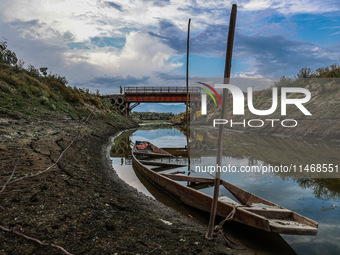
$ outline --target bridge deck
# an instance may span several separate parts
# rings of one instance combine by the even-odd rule
[[[186,102],[187,98],[187,91],[185,87],[125,87],[124,90],[125,100],[128,102]],[[189,101],[200,101],[200,91],[194,87],[189,90]]]

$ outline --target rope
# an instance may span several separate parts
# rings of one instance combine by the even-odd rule
[[[221,234],[221,235],[225,241],[227,245],[231,248],[236,249],[244,249],[242,248],[241,248],[227,237],[224,232],[223,229],[223,225],[227,222],[233,220],[235,214],[238,207],[244,207],[244,205],[233,205],[233,208],[231,212],[227,215],[225,219],[220,222],[219,224],[214,227],[214,232]]]
[[[233,205],[233,208],[231,212],[227,215],[225,219],[220,222],[218,226],[217,224],[214,229],[216,232],[222,229],[223,231],[223,226],[225,222],[230,221],[232,220],[236,212],[237,208],[243,206],[241,205]]]

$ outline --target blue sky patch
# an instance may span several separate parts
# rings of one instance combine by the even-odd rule
[[[85,49],[89,50],[90,48],[88,44],[89,43],[77,42],[72,42],[67,44],[68,48],[72,50],[77,49]]]
[[[111,46],[117,48],[123,48],[126,42],[126,39],[124,38],[106,37],[94,37],[90,39],[92,44],[99,47],[106,47]]]

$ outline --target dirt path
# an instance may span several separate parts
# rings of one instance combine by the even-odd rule
[[[245,250],[230,250],[220,239],[213,242],[205,240],[204,235],[206,228],[164,206],[158,202],[138,192],[120,179],[113,170],[107,152],[111,137],[120,130],[135,126],[131,121],[119,124],[111,120],[94,117],[81,129],[79,138],[65,154],[58,164],[46,173],[8,185],[0,197],[0,225],[12,229],[45,242],[57,244],[74,254],[241,254],[250,254]],[[0,121],[0,190],[10,174],[21,153],[22,155],[15,174],[16,178],[41,171],[53,164],[78,133],[81,126],[80,122],[68,119],[40,120],[24,119],[2,119]],[[63,254],[53,247],[44,247],[10,233],[0,232],[0,255],[9,254]],[[161,219],[172,223],[172,225],[165,224]]]

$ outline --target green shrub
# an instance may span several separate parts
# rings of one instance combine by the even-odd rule
[[[40,89],[36,87],[30,87],[30,89],[33,95],[38,95],[40,93]]]
[[[11,91],[7,86],[3,85],[0,83],[0,90],[6,93],[11,93]]]
[[[83,104],[84,102],[78,93],[77,93],[70,87],[68,87],[61,82],[60,82],[56,80],[49,80],[48,83],[47,83],[50,88],[51,89],[55,91],[60,93],[63,98],[68,102],[75,104]]]
[[[49,105],[51,110],[55,111],[56,110],[56,106],[53,104],[51,104]]]
[[[49,95],[52,99],[57,100],[57,97],[55,93],[49,90]]]
[[[63,85],[67,85],[68,83],[67,79],[63,76],[61,76],[58,74],[50,74],[46,76],[46,79],[49,81],[56,81],[63,84]]]
[[[49,105],[49,99],[47,97],[43,96],[42,95],[39,99],[39,102],[43,105]]]
[[[84,101],[85,102],[89,102],[90,100],[91,99],[87,96],[83,96],[82,98]]]
[[[39,70],[34,67],[34,66],[30,64],[27,69],[28,74],[31,76],[35,78],[39,78],[40,76]]]
[[[99,99],[100,98],[91,98],[90,101],[92,104],[98,107],[101,103]]]

